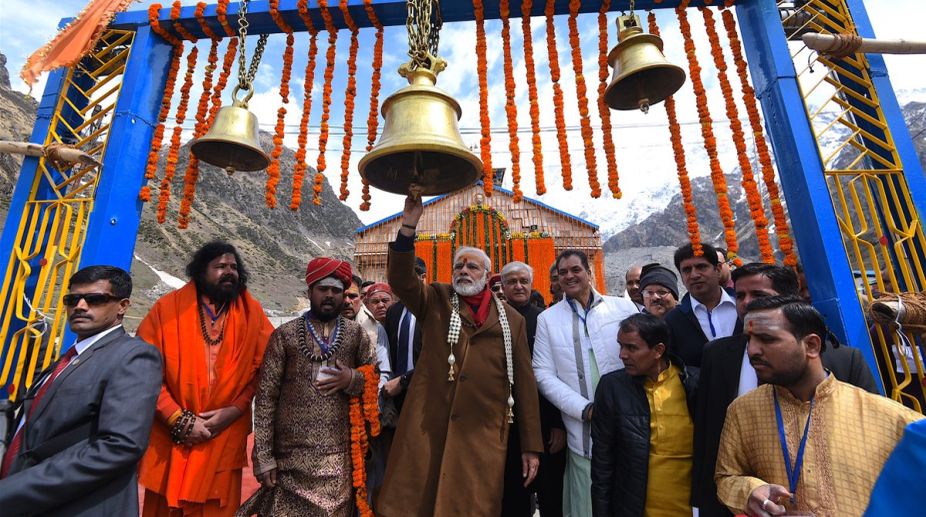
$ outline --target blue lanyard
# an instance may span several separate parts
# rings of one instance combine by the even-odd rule
[[[587,324],[587,316],[591,309],[593,300],[590,293],[589,307],[587,309],[583,307],[584,313],[579,313],[575,306],[575,300],[571,299],[567,299],[569,305],[573,312],[579,319],[582,322],[586,337],[589,336]]]
[[[314,340],[317,342],[323,354],[328,354],[330,347],[336,340],[338,335],[340,324],[339,325],[341,316],[338,316],[338,321],[336,321],[332,334],[327,341],[320,337],[309,319],[312,315],[312,311],[310,310],[303,315],[306,326]]]
[[[791,494],[791,503],[796,505],[796,500],[795,493],[803,461],[805,449],[807,441],[814,401],[812,397],[810,401],[810,406],[802,437],[794,464],[792,469],[791,459],[787,443],[782,414],[777,392],[773,388],[773,392],[780,443],[785,461],[786,472],[789,483],[789,490]]]

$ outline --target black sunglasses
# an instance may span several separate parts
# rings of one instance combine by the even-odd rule
[[[63,296],[63,302],[66,307],[74,307],[79,304],[82,299],[90,306],[99,306],[114,301],[118,301],[122,299],[120,297],[104,293],[83,293],[79,294],[67,294]]]

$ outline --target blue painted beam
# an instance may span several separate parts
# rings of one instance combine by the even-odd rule
[[[282,32],[270,16],[269,1],[254,1],[249,4],[247,16],[251,34],[267,33],[273,34]],[[407,17],[406,2],[394,0],[373,0],[372,5],[380,22],[386,26],[405,25]],[[471,0],[445,0],[440,3],[443,22],[471,21],[475,18]],[[113,21],[113,28],[131,29],[149,24],[147,10],[136,10],[118,14]],[[279,4],[280,13],[285,21],[297,31],[303,31],[307,29],[298,14],[298,0],[281,0]],[[205,38],[204,34],[194,16],[195,6],[182,7],[178,21],[197,38]],[[372,26],[364,8],[363,0],[348,0],[348,11],[358,26],[363,28]],[[680,0],[665,0],[659,3],[653,0],[637,0],[634,7],[640,14],[649,9],[674,8],[680,4]],[[216,4],[211,4],[204,10],[204,20],[218,35],[223,32],[216,16]],[[331,0],[327,3],[335,25],[340,29],[346,28],[337,0]],[[317,0],[311,0],[309,4],[309,13],[314,23],[314,27],[320,29],[324,27]],[[484,3],[486,19],[499,19],[499,1],[491,0]],[[601,0],[583,0],[579,12],[584,13],[597,12],[600,8]],[[230,27],[237,29],[237,15],[240,3],[230,3],[227,14]],[[169,7],[159,10],[159,19],[162,26],[169,28],[173,25]],[[555,0],[555,11],[557,15],[568,14],[569,0]],[[535,0],[532,7],[532,16],[543,16],[545,5],[544,0]],[[630,0],[615,0],[611,6],[611,11],[626,11]],[[520,4],[512,1],[511,18],[520,18]],[[689,3],[692,8],[705,5],[704,0],[694,0]]]
[[[792,230],[803,260],[803,266],[807,277],[813,281],[808,285],[814,304],[824,316],[829,327],[842,342],[859,348],[868,363],[883,393],[883,385],[863,312],[859,303],[853,274],[845,250],[827,186],[813,131],[807,116],[775,0],[757,0],[740,4],[736,10],[748,62],[755,87],[762,106],[792,224]]]

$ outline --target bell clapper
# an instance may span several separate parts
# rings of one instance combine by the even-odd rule
[[[229,166],[225,168],[225,172],[226,172],[228,176],[232,176],[235,172],[235,168],[233,166]]]
[[[650,103],[648,98],[644,98],[640,100],[639,104],[639,108],[644,114],[648,114],[649,109],[650,107]]]

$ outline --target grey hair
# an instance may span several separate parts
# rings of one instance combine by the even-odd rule
[[[501,270],[500,275],[503,282],[504,282],[507,276],[516,272],[526,272],[528,275],[531,282],[533,282],[533,268],[524,262],[516,261],[512,261],[505,265]]]
[[[464,253],[471,253],[479,255],[483,259],[485,266],[486,271],[492,271],[492,262],[490,258],[482,249],[471,247],[464,246],[457,249],[453,257],[453,263],[456,264],[458,258]]]

